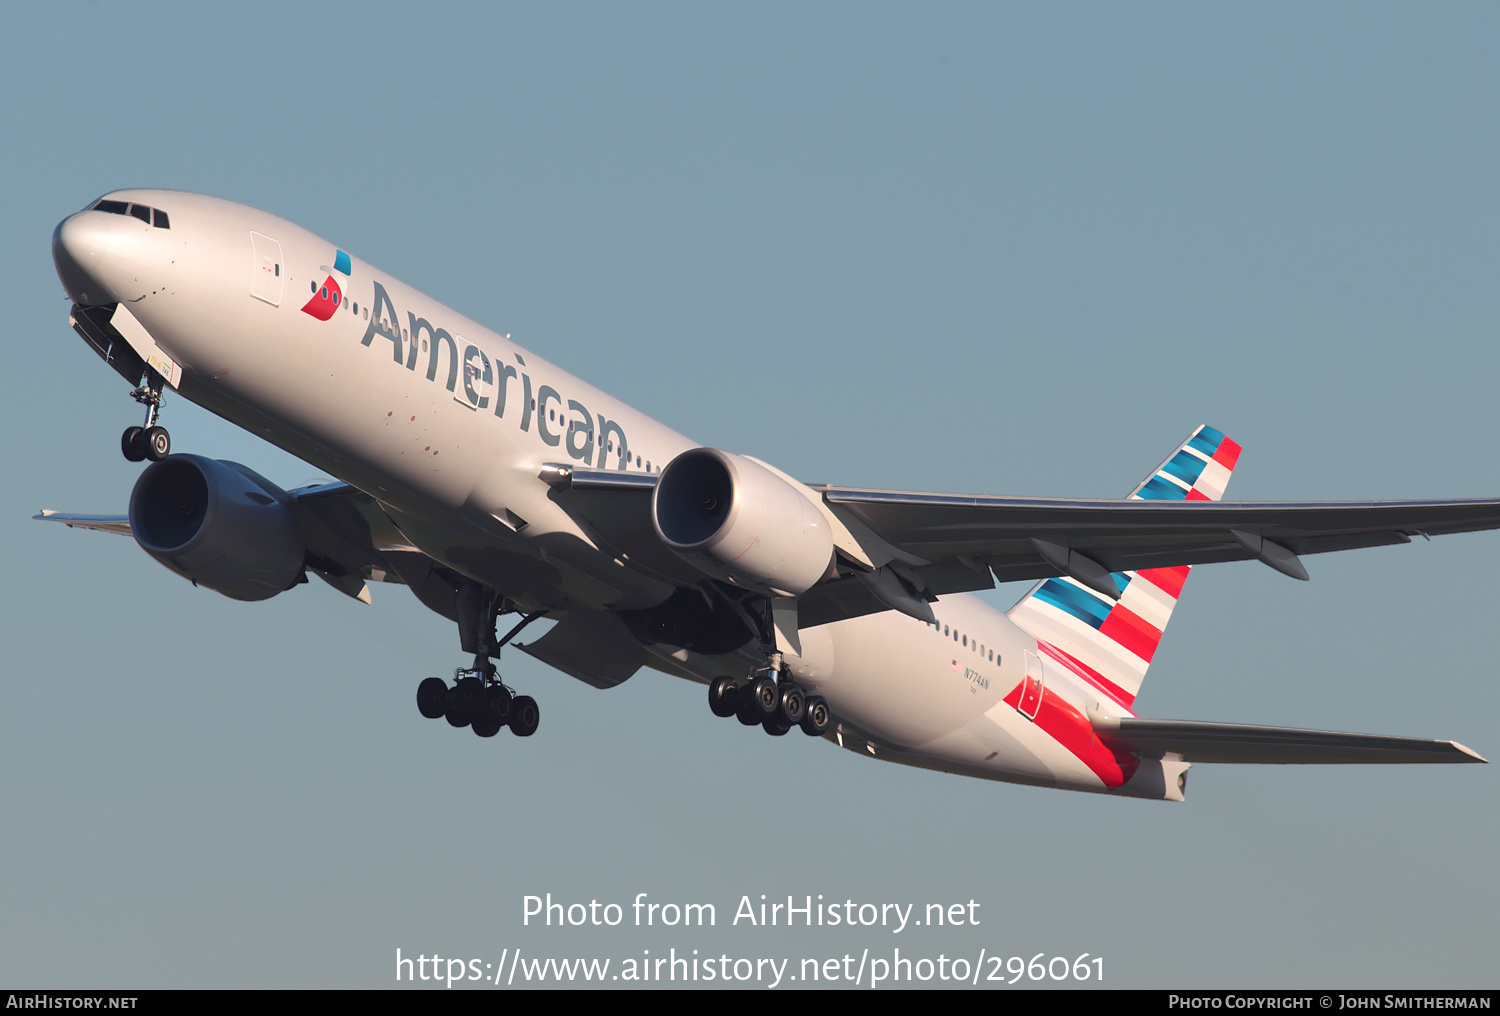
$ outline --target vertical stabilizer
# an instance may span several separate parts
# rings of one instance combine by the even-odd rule
[[[1009,620],[1037,639],[1042,652],[1093,686],[1125,710],[1130,710],[1190,569],[1182,566],[1110,574],[1120,593],[1117,601],[1066,576],[1042,581],[1006,613]],[[1129,494],[1132,500],[1220,500],[1239,457],[1240,446],[1212,427],[1202,426]]]

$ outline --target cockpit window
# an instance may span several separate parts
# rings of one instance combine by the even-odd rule
[[[170,225],[167,213],[141,204],[129,204],[125,202],[101,199],[91,209],[114,214],[129,215],[137,218],[148,225],[153,225],[157,228],[169,229]]]

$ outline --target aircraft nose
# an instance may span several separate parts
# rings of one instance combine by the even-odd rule
[[[52,250],[55,267],[61,282],[74,303],[81,305],[97,305],[112,302],[104,286],[98,283],[93,273],[100,261],[110,237],[109,216],[96,212],[82,211],[63,219],[53,231]]]

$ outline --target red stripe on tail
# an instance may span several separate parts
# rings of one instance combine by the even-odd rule
[[[1150,662],[1160,640],[1161,632],[1134,613],[1121,605],[1116,604],[1100,627],[1099,631],[1145,661]]]
[[[1241,446],[1227,437],[1221,442],[1211,460],[1221,464],[1231,471],[1235,468],[1238,458],[1241,453]]]
[[[1138,571],[1137,575],[1145,579],[1165,592],[1175,599],[1179,597],[1184,584],[1190,570],[1190,566],[1178,566],[1176,567],[1146,569]]]

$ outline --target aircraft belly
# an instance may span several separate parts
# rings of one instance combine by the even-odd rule
[[[997,703],[1020,678],[1005,679],[1021,655],[1008,648],[1024,636],[996,612],[971,597],[942,597],[933,605],[941,623],[938,629],[896,611],[867,615],[822,626],[833,638],[836,667],[820,686],[837,714],[895,744],[910,746],[925,744],[962,727]],[[942,633],[941,620],[947,617],[951,632],[961,616],[975,635],[983,627],[1001,662],[993,663]]]
[[[1084,789],[1103,789],[1105,783],[1086,763],[1048,732],[1023,716],[1008,703],[1002,702],[970,723],[968,729],[983,742],[991,744],[993,753],[982,764],[997,772],[1014,774],[1032,779],[1044,778],[1058,785]]]
[[[994,779],[1044,785],[1074,787],[1078,789],[1100,789],[1103,785],[1084,768],[1080,773],[1077,767],[1053,751],[1058,746],[1039,743],[1018,730],[1013,733],[991,718],[981,717],[962,728],[912,750],[914,754],[962,767],[967,771],[976,771]]]
[[[824,694],[837,672],[834,636],[830,625],[801,629],[799,633],[800,654],[786,654],[787,667],[799,683],[812,694]]]

